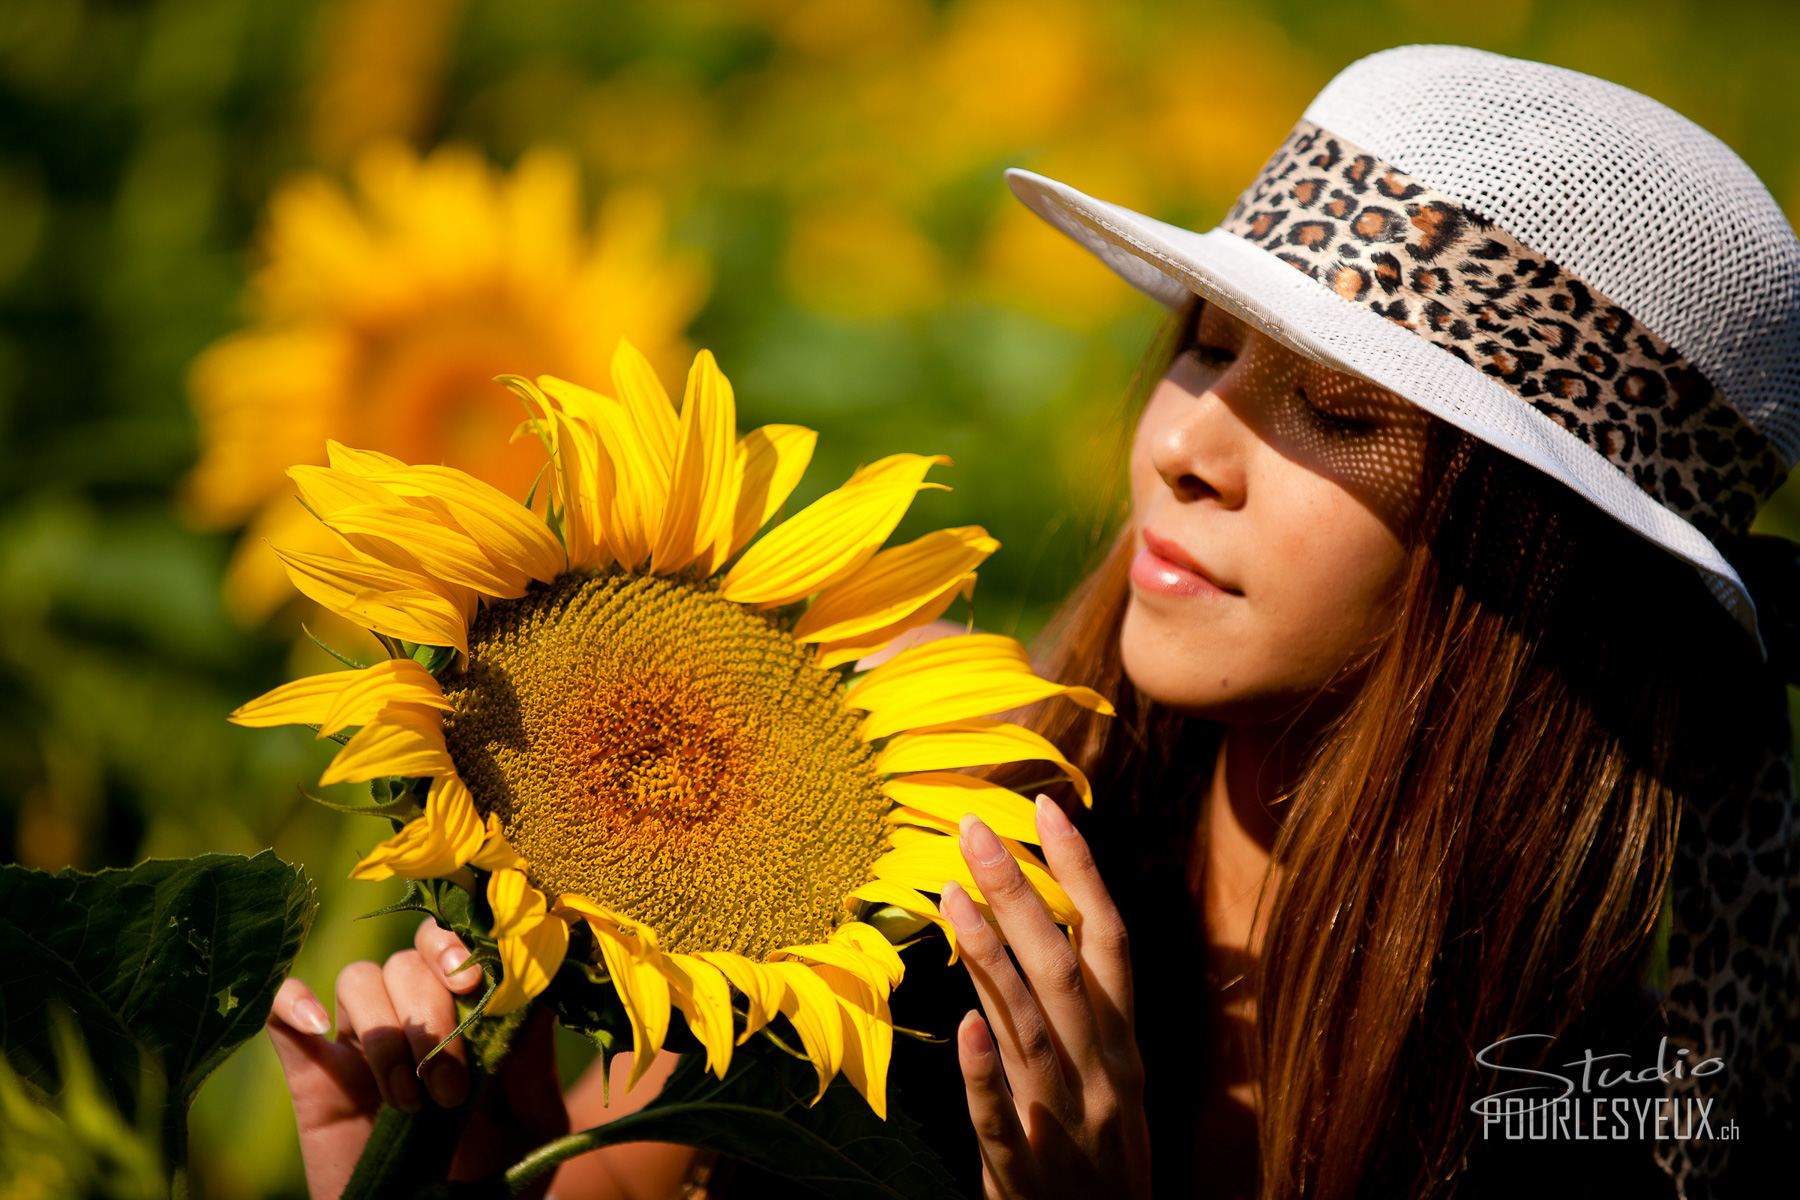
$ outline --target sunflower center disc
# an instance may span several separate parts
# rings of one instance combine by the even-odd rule
[[[568,574],[517,599],[485,607],[471,628],[469,668],[442,681],[453,707],[444,724],[451,756],[482,811],[498,813],[510,842],[528,861],[527,876],[551,897],[576,892],[652,926],[668,951],[727,950],[762,961],[772,949],[824,940],[844,918],[843,897],[866,879],[886,844],[888,808],[869,747],[856,733],[860,715],[843,708],[839,675],[815,667],[809,651],[772,620],[719,598],[711,585],[616,572]]]

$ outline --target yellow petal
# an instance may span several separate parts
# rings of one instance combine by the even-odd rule
[[[460,603],[423,576],[371,561],[275,548],[297,590],[326,608],[377,633],[422,645],[449,646],[467,654],[467,619]]]
[[[815,969],[837,1001],[843,1026],[845,1052],[841,1071],[864,1097],[878,1117],[886,1119],[886,1082],[892,1049],[893,1027],[887,995],[869,986],[861,976],[827,965]]]
[[[441,716],[437,710],[417,705],[390,702],[339,751],[319,780],[323,786],[343,782],[365,782],[383,776],[436,776],[454,773],[455,769],[445,744]]]
[[[886,993],[889,989],[886,967],[872,959],[857,947],[837,942],[826,942],[784,947],[770,954],[770,962],[796,959],[816,964],[829,964],[855,975],[870,986]]]
[[[456,775],[445,775],[434,778],[426,799],[424,814],[374,849],[351,870],[351,878],[378,881],[398,875],[412,880],[445,877],[467,863],[481,844],[485,831],[467,788]]]
[[[743,547],[787,501],[809,464],[817,439],[816,431],[796,425],[770,424],[753,430],[739,439],[735,456],[736,500],[730,539],[723,539],[716,545],[709,573],[715,572]]]
[[[469,534],[420,507],[401,505],[354,505],[340,508],[324,521],[361,552],[386,562],[414,561],[420,574],[447,584],[465,587],[495,598],[515,598],[524,594],[527,577],[523,572],[498,568]]]
[[[457,525],[470,534],[494,563],[545,583],[553,580],[568,567],[564,548],[548,525],[518,499],[511,498],[485,482],[456,469],[439,465],[419,464],[373,477],[413,504],[429,500],[445,506]]]
[[[954,879],[970,893],[971,898],[982,904],[987,902],[963,857],[955,836],[928,835],[903,841],[897,838],[895,846],[878,859],[871,870],[872,876],[923,891],[938,892],[946,880]],[[1002,836],[1002,842],[1014,856],[1027,880],[1042,899],[1054,918],[1064,924],[1073,923],[1079,915],[1062,888],[1032,854],[1016,841]]]
[[[599,438],[590,419],[572,415],[561,400],[550,396],[537,385],[519,376],[503,375],[497,379],[520,396],[527,406],[543,414],[541,423],[552,457],[554,490],[558,498],[557,509],[568,563],[570,567],[603,566],[611,561],[615,543],[606,536],[614,517],[614,478],[612,462],[600,447]]]
[[[538,384],[558,405],[582,441],[584,468],[592,478],[575,482],[592,484],[591,518],[605,533],[608,544],[622,566],[637,568],[648,555],[667,500],[660,490],[658,470],[629,415],[616,400],[551,375],[539,376]],[[599,448],[590,465],[586,462],[588,437]]]
[[[1053,696],[1064,696],[1088,708],[1113,716],[1113,706],[1097,692],[1085,686],[1058,684],[1035,675],[1023,646],[1006,635],[979,633],[931,640],[911,646],[851,682],[847,690],[846,705],[869,712],[861,726],[861,735],[869,741],[907,729],[958,721],[1004,711]]]
[[[547,902],[545,894],[529,882],[522,871],[508,868],[494,871],[488,879],[487,895],[493,916],[492,932],[495,937],[520,936],[547,918]]]
[[[668,954],[661,957],[661,967],[669,978],[674,1001],[681,1010],[695,1036],[707,1050],[707,1067],[721,1079],[725,1077],[733,1051],[734,1015],[730,1002],[730,989],[725,977],[716,967],[691,954]]]
[[[929,919],[944,934],[950,950],[948,965],[954,965],[959,958],[955,926],[940,911],[937,905],[919,890],[885,879],[875,879],[858,886],[849,893],[850,897],[882,905],[893,905],[903,910]]]
[[[395,868],[397,863],[415,867],[422,864],[434,864],[448,860],[445,848],[435,835],[430,823],[423,815],[411,821],[389,838],[380,843],[354,866],[349,874],[350,878],[363,881],[381,881],[402,873]],[[456,869],[450,866],[446,871],[431,871],[429,875],[407,876],[414,878],[433,877]]]
[[[1053,762],[1068,775],[1087,806],[1092,807],[1092,788],[1084,773],[1067,759],[1056,746],[1040,734],[1021,725],[992,718],[973,718],[892,736],[876,755],[876,770],[884,774],[969,767],[1038,760]]]
[[[245,727],[269,727],[290,724],[321,725],[320,736],[326,736],[348,726],[367,724],[390,700],[448,709],[449,705],[435,679],[416,661],[396,658],[366,668],[313,675],[283,684],[232,711],[227,720]]]
[[[365,475],[384,470],[407,466],[402,460],[377,451],[353,448],[334,440],[327,440],[328,462],[331,468],[359,475]]]
[[[498,815],[490,813],[486,817],[483,827],[483,840],[481,846],[468,860],[469,864],[485,870],[494,871],[505,868],[522,870],[527,863],[509,843],[504,835]]]
[[[999,835],[1028,843],[1038,842],[1035,805],[1018,793],[991,781],[967,774],[946,772],[922,772],[888,779],[882,784],[884,793],[897,803],[940,817],[954,825],[967,813],[974,813]]]
[[[733,986],[746,997],[747,1021],[745,1029],[736,1039],[740,1045],[760,1029],[779,1012],[782,989],[779,979],[762,964],[731,952],[719,951],[701,951],[696,956],[720,970]]]
[[[877,929],[863,922],[849,921],[839,926],[830,937],[833,942],[851,946],[873,962],[885,980],[890,991],[901,983],[904,973],[904,965],[897,950]]]
[[[290,467],[286,473],[296,486],[296,490],[304,506],[317,518],[324,521],[341,509],[361,505],[378,505],[396,503],[399,499],[395,494],[365,476],[333,468],[307,464]]]
[[[590,920],[589,925],[633,1030],[633,1063],[626,1089],[634,1087],[660,1051],[666,1038],[670,1017],[670,998],[668,980],[659,967],[660,952],[638,939],[623,936],[612,923]]]
[[[621,335],[615,347],[611,368],[614,389],[620,402],[630,415],[648,459],[658,470],[665,494],[675,461],[678,442],[678,426],[676,410],[649,361],[627,338]]]
[[[880,551],[861,567],[819,594],[794,626],[794,637],[801,642],[824,642],[854,637],[898,622],[948,590],[956,589],[973,569],[1000,546],[981,526],[966,526],[936,530],[907,543]]]
[[[438,682],[424,666],[411,659],[393,659],[349,674],[353,676],[342,688],[321,721],[320,737],[328,736],[346,727],[365,725],[375,718],[388,703],[396,702],[448,711],[452,708]]]
[[[789,603],[823,589],[866,563],[903,517],[917,491],[932,488],[948,490],[945,485],[922,482],[931,465],[951,463],[947,455],[896,454],[861,469],[851,481],[815,501],[753,544],[725,576],[721,592],[725,599],[740,603],[774,605]]]
[[[471,791],[456,773],[450,773],[433,778],[429,788],[425,807],[428,818],[438,824],[448,842],[455,847],[459,866],[468,861],[480,847],[485,838],[487,829],[475,807]]]
[[[931,623],[941,617],[958,595],[972,599],[976,578],[972,571],[960,580],[955,581],[917,610],[891,624],[852,638],[821,643],[817,647],[816,662],[822,670],[849,662],[853,663],[882,649],[903,633]]]
[[[717,538],[728,534],[734,518],[736,412],[733,389],[708,349],[700,349],[690,369],[676,436],[676,454],[671,473],[667,501],[650,560],[657,574],[673,574],[704,555],[708,564]]]
[[[784,988],[779,1011],[787,1016],[800,1036],[805,1050],[818,1072],[820,1089],[809,1104],[816,1104],[841,1068],[844,1058],[844,1027],[837,1002],[830,988],[809,964],[789,960],[765,963],[765,968],[777,976]]]
[[[499,1016],[521,1007],[548,987],[566,955],[570,935],[568,926],[560,917],[549,917],[538,922],[521,935],[497,937],[497,948],[501,963],[501,981],[484,1011],[486,1015]]]

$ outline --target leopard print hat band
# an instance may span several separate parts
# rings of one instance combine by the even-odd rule
[[[1489,375],[1604,455],[1644,491],[1719,543],[1745,533],[1761,504],[1786,478],[1789,467],[1772,444],[1695,364],[1631,312],[1485,216],[1313,121],[1302,118],[1228,212],[1220,227],[1258,246],[1327,288],[1422,337]]]

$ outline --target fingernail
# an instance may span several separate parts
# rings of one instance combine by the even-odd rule
[[[468,973],[468,968],[464,969],[459,979],[457,969],[470,960],[470,956],[467,951],[459,948],[452,948],[445,951],[440,958],[440,968],[448,981],[458,986],[472,978]]]
[[[423,1105],[411,1070],[404,1064],[395,1064],[390,1070],[388,1077],[390,1097],[394,1106],[408,1113],[415,1113],[421,1111]]]
[[[964,1019],[964,1031],[965,1044],[973,1055],[983,1056],[993,1053],[993,1042],[985,1023],[980,1017],[977,1010],[971,1009]]]
[[[966,813],[961,820],[961,834],[976,863],[983,866],[996,866],[1005,856],[1005,849],[987,826],[972,813]]]
[[[1046,794],[1039,793],[1036,799],[1037,814],[1040,831],[1055,836],[1064,837],[1075,833],[1074,827],[1059,804],[1050,799]]]
[[[310,998],[301,999],[295,1006],[294,1011],[297,1027],[308,1033],[321,1036],[330,1030],[330,1017],[317,1000]]]
[[[426,1069],[426,1085],[434,1101],[444,1108],[454,1108],[460,1105],[467,1096],[467,1078],[461,1066],[456,1060],[439,1055],[433,1059]]]
[[[964,888],[957,881],[949,880],[943,886],[940,893],[940,907],[961,932],[971,932],[984,924],[983,918]]]

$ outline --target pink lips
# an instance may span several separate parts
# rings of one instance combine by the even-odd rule
[[[1204,572],[1197,562],[1177,545],[1144,528],[1142,532],[1143,545],[1131,563],[1130,578],[1140,588],[1173,595],[1222,597],[1241,594],[1216,582]]]

